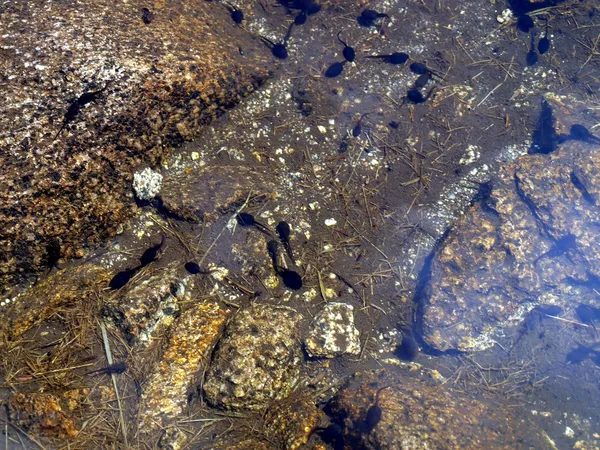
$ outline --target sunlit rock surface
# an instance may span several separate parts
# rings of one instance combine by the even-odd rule
[[[109,282],[111,274],[103,267],[91,263],[74,268],[56,271],[29,289],[6,300],[8,304],[4,309],[10,320],[1,321],[0,331],[12,339],[19,337],[25,332],[55,314],[62,308],[79,304],[94,304],[97,300],[98,290],[104,288]]]
[[[299,366],[303,358],[299,340],[298,325],[303,316],[289,307],[270,305],[256,305],[238,312],[226,329],[223,337],[219,343],[204,385],[204,391],[209,402],[216,406],[229,409],[262,409],[272,400],[284,398],[289,394],[299,378]]]
[[[146,3],[83,0],[76,4],[38,0],[29,2],[11,2],[0,7],[0,88],[3,96],[0,109],[0,293],[8,284],[21,281],[31,272],[38,272],[58,258],[81,256],[108,236],[114,235],[118,226],[131,215],[133,200],[131,194],[132,171],[141,164],[156,164],[166,152],[197,135],[202,125],[237,103],[240,98],[253,91],[267,77],[266,62],[271,55],[265,45],[231,22],[227,8],[214,8],[203,0]],[[148,24],[144,22],[141,7],[150,7],[152,18]],[[82,100],[81,94],[99,91],[94,101]],[[242,56],[238,47],[238,41],[246,42]],[[72,108],[78,99],[84,104]],[[74,114],[66,115],[69,107]]]
[[[524,448],[543,448],[542,441],[537,436],[537,431],[532,426],[524,430],[517,420],[511,418],[508,408],[496,402],[492,403],[477,400],[466,394],[449,390],[446,386],[439,385],[411,373],[395,374],[383,371],[361,372],[351,378],[331,402],[331,416],[343,427],[345,448],[360,449],[410,449],[475,448],[513,449],[518,444]],[[378,404],[382,411],[380,421],[369,425],[367,419],[369,409],[374,406],[379,391]]]
[[[492,180],[490,194],[469,210],[452,229],[431,262],[431,276],[422,299],[421,331],[426,342],[436,349],[482,350],[494,344],[493,334],[505,325],[522,320],[524,314],[539,304],[565,305],[589,304],[598,305],[598,296],[594,291],[600,284],[600,236],[597,231],[600,220],[600,145],[595,141],[586,142],[568,140],[552,153],[526,155],[502,167],[497,177]],[[569,134],[570,125],[582,117],[574,112],[577,105],[566,106],[561,100],[550,97],[556,116],[558,133]]]

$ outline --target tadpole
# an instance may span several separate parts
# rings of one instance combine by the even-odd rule
[[[375,400],[374,404],[368,409],[365,421],[365,426],[367,431],[369,432],[373,430],[381,420],[383,411],[379,404],[379,396],[382,391],[392,386],[389,385],[378,389],[376,393]]]
[[[545,19],[546,23],[545,32],[544,36],[538,43],[538,51],[540,55],[542,55],[549,51],[551,43],[548,37],[548,20],[547,18]]]
[[[267,226],[255,220],[254,216],[248,213],[242,213],[237,214],[236,219],[239,225],[246,227],[254,227],[258,230],[269,236],[272,236],[272,233]]]
[[[146,266],[153,262],[160,256],[161,250],[167,237],[163,234],[161,240],[161,242],[147,249],[143,254],[140,259],[141,264],[140,267]]]
[[[154,14],[147,8],[145,7],[141,9],[142,16],[142,20],[144,24],[149,25],[154,19]]]
[[[350,46],[344,41],[340,38],[341,31],[337,33],[337,37],[339,42],[344,45],[343,55],[345,59],[349,62],[353,62],[355,58],[355,52],[354,48]]]
[[[295,264],[295,260],[292,249],[290,241],[291,229],[288,223],[284,221],[280,221],[276,227],[276,231],[279,237],[283,244],[287,254],[291,261]]]
[[[85,375],[98,374],[122,374],[127,370],[127,366],[126,362],[118,362],[105,367],[100,369],[95,370],[85,373]]]
[[[297,25],[302,25],[306,23],[308,17],[306,12],[305,11],[301,11],[295,18],[294,20],[294,24]]]
[[[335,62],[330,65],[324,73],[325,78],[334,78],[338,76],[343,72],[344,66],[344,62]]]
[[[137,268],[124,270],[118,273],[113,277],[109,283],[109,287],[114,290],[120,289],[126,285],[137,272],[139,269],[139,267],[135,267]]]
[[[531,41],[530,50],[527,55],[526,58],[526,62],[527,66],[534,66],[538,61],[539,57],[535,49],[535,38],[533,32],[531,34]]]
[[[403,64],[409,59],[409,55],[405,53],[399,52],[395,52],[388,55],[377,55],[367,56],[367,58],[376,59],[376,58],[383,59],[387,63],[397,65]]]
[[[361,115],[357,123],[354,127],[352,131],[352,136],[356,138],[360,136],[362,132],[362,122],[365,117],[370,114],[372,114],[372,112],[368,112]]]
[[[277,275],[282,278],[283,284],[290,289],[295,290],[299,290],[302,286],[302,280],[299,274],[296,272],[279,266],[278,261],[278,245],[276,240],[272,240],[267,243],[267,249],[271,257],[272,261],[273,268]]]
[[[231,14],[231,17],[234,22],[238,25],[242,23],[244,19],[244,15],[242,11],[238,8],[232,4],[228,2],[225,2]]]
[[[570,133],[569,138],[575,140],[587,142],[591,142],[600,143],[600,139],[592,134],[584,125],[579,124],[575,124],[570,127]]]
[[[517,20],[517,28],[521,31],[525,33],[529,33],[529,32],[534,26],[534,22],[532,18],[528,15],[526,14],[522,14],[524,15],[519,16]]]
[[[262,36],[260,36],[267,46],[269,46],[273,55],[277,58],[282,60],[287,59],[288,55],[287,47],[287,43],[290,37],[291,37],[291,33],[294,23],[292,22],[289,27],[287,32],[281,42],[275,43],[269,39]]]
[[[375,21],[382,18],[388,18],[389,16],[384,13],[380,13],[374,10],[366,9],[361,12],[361,15],[357,17],[357,21],[359,25],[366,27],[370,27],[375,26]]]
[[[411,89],[407,91],[406,101],[407,101],[414,104],[418,104],[426,102],[432,94],[436,87],[432,87],[425,97],[424,97],[418,89]]]

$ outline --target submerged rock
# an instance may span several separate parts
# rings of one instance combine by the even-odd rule
[[[58,396],[47,394],[33,393],[29,394],[21,393],[15,393],[8,399],[8,415],[11,422],[17,426],[27,431],[32,431],[36,433],[50,437],[63,438],[73,438],[78,434],[79,430],[75,423],[75,418]]]
[[[25,280],[32,273],[42,272],[57,254],[62,258],[79,257],[115,233],[117,228],[131,216],[135,206],[131,194],[132,173],[140,165],[156,165],[174,148],[198,135],[202,124],[221,114],[258,87],[268,76],[268,66],[271,60],[268,49],[241,27],[233,26],[228,15],[214,14],[213,4],[201,0],[160,2],[151,8],[152,22],[145,24],[137,4],[104,0],[81,0],[76,10],[64,2],[33,2],[3,5],[0,26],[3,43],[0,53],[0,88],[4,96],[0,106],[0,128],[11,132],[0,135],[0,289],[1,294],[7,285]],[[244,41],[245,55],[240,54],[238,44]]]
[[[188,402],[188,390],[193,386],[193,382],[201,366],[208,364],[211,352],[218,339],[229,313],[214,303],[199,303],[184,312],[179,319],[166,347],[164,354],[144,385],[140,410],[142,421],[139,429],[143,432],[148,432],[167,425],[177,417],[182,414]],[[173,429],[167,437],[163,437],[163,442],[172,442],[166,448],[176,448],[177,442],[181,441],[181,433]]]
[[[353,306],[348,304],[342,303],[332,302],[326,304],[323,310],[316,315],[311,324],[308,335],[305,341],[306,350],[310,356],[332,358],[345,354],[360,354],[361,348],[358,329],[354,326]]]
[[[440,350],[456,349],[464,351],[482,350],[494,344],[493,334],[503,327],[522,320],[525,314],[539,304],[551,304],[562,306],[572,303],[599,304],[594,288],[600,285],[600,236],[596,227],[600,220],[600,211],[596,206],[600,199],[600,146],[575,140],[568,140],[552,153],[525,155],[503,166],[493,182],[489,197],[471,208],[452,229],[431,262],[431,277],[422,297],[420,327],[424,340],[431,346]],[[560,119],[561,111],[559,103],[555,109]],[[574,120],[563,114],[563,122]]]
[[[232,212],[244,203],[251,192],[253,203],[274,198],[275,194],[275,186],[264,174],[253,169],[241,166],[211,166],[195,169],[182,171],[166,175],[161,197],[165,208],[170,213],[189,221],[214,221],[224,214]]]
[[[300,363],[304,360],[299,342],[299,323],[303,316],[289,307],[262,304],[252,306],[239,312],[227,327],[224,336],[219,343],[204,384],[204,391],[209,402],[215,406],[228,409],[262,409],[273,400],[287,397],[297,383],[300,373]]]
[[[179,302],[189,298],[194,279],[190,276],[181,277],[179,261],[174,261],[164,268],[155,271],[145,278],[138,281],[122,293],[104,301],[104,315],[110,318],[113,322],[124,334],[130,343],[140,343],[146,345],[151,341],[152,336],[156,335],[161,328],[171,326],[179,309]]]
[[[526,431],[512,416],[509,408],[498,402],[490,404],[479,401],[464,393],[453,391],[408,372],[401,375],[382,371],[374,371],[355,374],[330,403],[330,414],[337,424],[342,425],[345,448],[361,449],[401,449],[478,448],[511,449],[516,446],[530,448],[544,448],[543,441],[538,437],[536,429],[529,424]],[[380,408],[378,414],[374,414],[375,408]]]
[[[323,415],[322,411],[316,407],[314,397],[305,392],[295,392],[289,397],[282,400],[271,403],[265,414],[265,432],[270,441],[279,443],[281,448],[288,450],[294,450],[307,443],[309,438],[318,425]]]

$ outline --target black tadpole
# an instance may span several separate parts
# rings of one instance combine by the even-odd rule
[[[106,367],[96,370],[88,372],[84,375],[99,374],[122,374],[127,370],[127,366],[126,362],[119,362],[110,365]]]
[[[365,421],[365,426],[367,431],[369,432],[373,430],[381,420],[383,412],[381,407],[379,405],[379,396],[382,391],[390,387],[389,385],[378,389],[376,395],[374,404],[368,409]]]
[[[427,93],[426,97],[425,95],[424,97],[418,89],[411,89],[407,91],[407,95],[405,99],[410,103],[417,104],[423,103],[427,101],[432,94],[435,89],[435,87],[434,87]]]
[[[383,59],[387,63],[391,64],[396,65],[404,64],[409,59],[409,55],[405,53],[399,52],[395,52],[388,55],[379,55],[367,56],[367,58],[374,59]]]
[[[414,62],[409,67],[410,71],[416,74],[420,75],[425,74],[429,72],[425,64],[424,63]]]
[[[294,25],[293,21],[290,25],[286,34],[281,42],[275,43],[269,39],[261,36],[266,45],[270,46],[272,54],[277,58],[282,60],[287,59],[288,55],[287,46],[288,41],[291,36],[291,32]]]
[[[362,122],[365,117],[370,114],[372,114],[372,112],[368,112],[363,114],[362,114],[359,119],[352,131],[352,136],[356,138],[360,136],[362,132]]]
[[[142,20],[144,24],[149,25],[154,19],[154,14],[147,8],[145,7],[141,9],[142,16]]]
[[[333,63],[328,67],[324,73],[325,78],[334,78],[340,75],[342,72],[344,68],[344,62],[336,62],[334,63]]]
[[[306,12],[305,11],[301,11],[295,18],[294,20],[294,24],[297,25],[302,25],[306,23],[308,16]]]
[[[343,55],[345,59],[349,62],[353,62],[355,58],[355,52],[354,48],[350,46],[344,41],[340,38],[341,31],[337,33],[337,38],[340,43],[344,45]]]
[[[267,226],[255,220],[254,216],[248,213],[242,213],[237,214],[236,219],[238,224],[244,227],[253,227],[271,237],[272,233]]]
[[[579,124],[575,124],[570,127],[570,136],[569,134],[570,139],[588,142],[589,143],[600,143],[600,139],[592,134],[584,125]]]
[[[72,122],[75,118],[80,112],[82,107],[95,100],[109,87],[112,81],[108,81],[105,87],[99,90],[91,92],[85,92],[72,103],[67,110],[64,117],[62,126],[55,135],[54,140],[56,140],[61,132],[65,128],[68,123]]]
[[[288,288],[293,290],[297,290],[302,288],[302,280],[300,276],[297,272],[287,269],[280,267],[278,263],[278,245],[276,240],[272,240],[267,243],[267,249],[271,257],[273,267],[277,275],[281,277],[284,285]]]
[[[232,20],[237,24],[241,24],[242,23],[244,19],[244,15],[242,11],[240,9],[228,2],[225,2],[225,3],[230,11]]]
[[[139,267],[135,267],[137,268],[124,270],[118,273],[113,277],[109,283],[109,287],[114,290],[120,289],[126,285],[137,272],[139,269]]]
[[[517,20],[517,28],[521,31],[525,33],[529,33],[529,32],[534,26],[534,22],[532,18],[528,15],[524,14],[524,15],[519,16]]]
[[[542,55],[549,51],[551,45],[550,41],[548,37],[548,19],[545,19],[546,21],[545,33],[543,38],[538,42],[538,51],[540,55]]]
[[[288,223],[284,221],[280,221],[276,227],[276,231],[279,237],[283,244],[287,254],[291,260],[295,265],[295,260],[292,249],[290,241],[291,229]]]
[[[535,49],[535,38],[533,32],[531,35],[531,43],[530,50],[527,55],[526,58],[526,62],[527,66],[533,66],[537,64],[539,57]]]
[[[195,274],[193,275],[200,273],[201,270],[199,265],[196,263],[192,261],[188,262],[184,265],[184,266],[186,270],[187,271],[191,274]]]
[[[161,250],[167,237],[163,234],[160,243],[153,246],[147,249],[140,258],[141,266],[139,267],[143,267],[155,261],[160,255]]]
[[[384,13],[380,13],[374,10],[366,9],[361,12],[361,15],[357,17],[357,21],[359,25],[366,27],[370,27],[375,26],[375,21],[379,19],[390,17]]]
[[[427,72],[427,73],[422,74],[418,77],[414,83],[413,87],[417,89],[425,87],[432,77],[431,73]]]

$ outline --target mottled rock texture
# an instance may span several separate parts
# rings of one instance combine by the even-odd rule
[[[313,357],[320,357],[333,358],[347,353],[356,355],[360,353],[361,349],[359,337],[359,332],[354,323],[353,306],[348,304],[336,302],[332,302],[325,305],[322,311],[316,315],[310,326],[309,332],[305,342],[306,349],[309,355]]]
[[[194,279],[190,276],[182,276],[179,262],[172,262],[166,267],[150,272],[125,286],[122,290],[112,296],[104,302],[104,315],[112,320],[115,325],[119,328],[130,343],[136,343],[148,344],[152,337],[158,333],[160,329],[171,325],[179,308],[179,302],[190,299],[190,292],[193,287]]]
[[[270,401],[287,397],[299,379],[299,366],[303,358],[299,340],[299,325],[302,315],[289,307],[269,305],[256,305],[238,312],[226,329],[224,336],[219,343],[206,378],[204,389],[208,401],[215,406],[228,409],[260,409],[266,406]]]
[[[575,305],[581,303],[599,305],[594,289],[600,286],[600,173],[600,147],[599,143],[568,140],[550,154],[529,154],[503,166],[491,185],[490,194],[472,207],[453,228],[433,258],[431,266],[431,278],[422,298],[421,332],[425,341],[434,348],[441,350],[456,349],[464,351],[482,350],[493,344],[493,333],[505,325],[521,320],[526,312],[540,304]],[[578,119],[563,102],[555,99],[552,103],[559,132],[568,133],[571,124]]]
[[[266,46],[232,22],[227,9],[202,0],[143,3],[139,1],[124,2],[82,0],[75,5],[63,2],[36,0],[4,4],[0,8],[0,85],[3,97],[0,107],[0,286],[0,293],[10,284],[21,281],[31,272],[39,272],[59,258],[81,256],[108,236],[114,235],[117,226],[130,216],[134,206],[131,190],[132,173],[139,165],[156,165],[170,149],[196,136],[201,126],[254,90],[268,75],[266,65],[271,56]],[[153,20],[146,24],[142,18],[142,6],[151,8]],[[87,92],[99,92],[94,101],[81,95]],[[242,56],[236,43],[243,39],[246,43]]]
[[[12,423],[28,431],[32,431],[38,434],[60,438],[72,438],[76,436],[79,431],[75,423],[75,419],[72,413],[60,398],[54,395],[34,393],[30,394],[20,393],[15,393],[10,398],[7,405],[9,417]]]
[[[399,374],[382,371],[375,371],[355,374],[331,402],[331,414],[336,421],[343,425],[345,448],[360,449],[457,449],[463,448],[482,449],[543,448],[542,441],[538,439],[536,430],[531,426],[523,430],[517,420],[512,419],[508,409],[502,405],[498,399],[494,402],[482,402],[462,393],[450,391],[447,387],[434,384],[424,378],[407,373]],[[382,409],[381,420],[370,429],[367,425],[367,417],[369,410],[375,403],[379,391],[378,406]]]
[[[162,358],[144,385],[140,413],[142,420],[140,431],[146,432],[167,426],[171,421],[182,413],[188,401],[188,390],[193,384],[193,380],[202,365],[208,365],[210,353],[218,339],[229,312],[220,308],[217,304],[208,302],[197,304],[185,311],[179,319],[170,339]]]
[[[301,447],[308,442],[309,438],[320,422],[321,418],[324,414],[316,407],[314,395],[304,392],[295,392],[288,398],[278,401],[273,402],[269,407],[265,414],[265,423],[264,428],[269,441],[278,443],[280,448],[288,450],[294,450]]]

